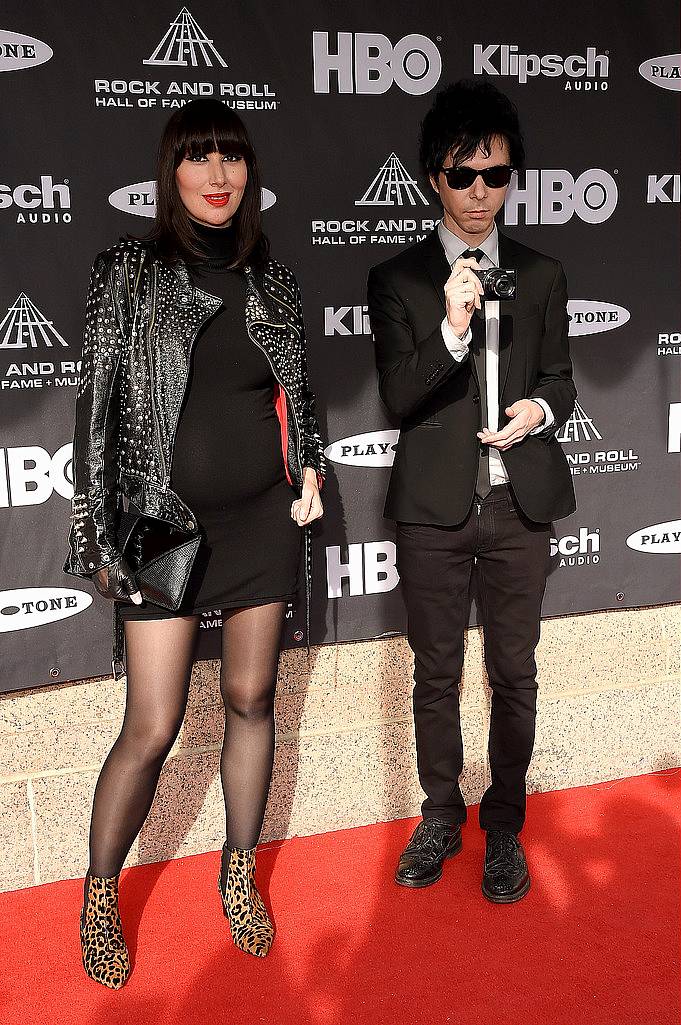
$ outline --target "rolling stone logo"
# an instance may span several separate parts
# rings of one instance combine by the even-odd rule
[[[437,225],[439,218],[423,217],[418,215],[419,209],[429,205],[429,200],[396,153],[392,152],[379,168],[365,190],[354,202],[355,207],[374,208],[413,208],[413,216],[379,216],[375,214],[364,217],[351,217],[336,219],[316,219],[311,222],[311,241],[313,245],[336,246],[372,244],[406,244],[420,241]]]
[[[49,61],[53,55],[53,51],[50,46],[40,40],[30,36],[6,30],[0,30],[0,72],[12,71],[33,68]]]
[[[69,180],[65,179],[61,182],[55,182],[52,175],[40,175],[39,183],[33,182],[21,184],[0,184],[0,211],[9,211],[17,224],[70,224],[72,219],[71,210],[71,197]]]
[[[0,391],[17,393],[52,388],[73,387],[77,385],[81,361],[54,357],[64,356],[63,350],[70,346],[54,325],[38,308],[25,293],[21,292],[8,309],[0,324]]]
[[[156,78],[115,79],[99,78],[94,79],[94,102],[97,107],[122,109],[163,109],[171,111],[198,97],[211,97],[219,99],[232,109],[239,111],[277,111],[279,104],[276,92],[269,83],[224,80],[222,72],[229,67],[222,50],[213,38],[209,37],[187,8],[183,7],[153,47],[148,57],[141,62],[144,66],[177,75],[186,69],[194,74],[191,80],[183,78]],[[203,74],[208,80],[196,81],[197,74]],[[221,80],[215,81],[211,72],[217,73]]]
[[[69,618],[89,608],[93,600],[93,596],[87,592],[68,587],[25,587],[11,590],[0,591],[0,633],[17,631],[36,627]]]
[[[628,322],[630,318],[629,310],[614,304],[592,300],[570,299],[567,305],[567,309],[569,320],[569,333],[570,337],[589,335],[609,331],[617,328]]]
[[[631,449],[618,448],[613,450],[598,448],[594,451],[586,448],[586,444],[594,444],[603,441],[603,437],[593,419],[589,416],[580,403],[576,402],[573,414],[556,435],[557,440],[562,444],[579,444],[579,450],[566,452],[566,457],[573,477],[580,476],[595,476],[636,471],[642,466],[640,456]]]
[[[108,200],[110,205],[121,211],[139,216],[154,218],[156,211],[156,183],[154,179],[125,186],[116,190],[109,195]],[[276,197],[274,193],[264,187],[261,191],[261,210],[265,210],[276,204]]]

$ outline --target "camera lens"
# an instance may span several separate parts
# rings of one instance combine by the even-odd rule
[[[514,284],[512,278],[508,275],[504,274],[500,274],[494,283],[495,291],[500,298],[505,298],[513,294],[514,288]]]

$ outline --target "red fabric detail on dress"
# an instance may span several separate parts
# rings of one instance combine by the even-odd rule
[[[280,424],[282,451],[286,476],[288,483],[292,484],[287,458],[288,446],[288,427],[286,397],[284,392],[277,381],[274,388],[274,402],[275,408]]]

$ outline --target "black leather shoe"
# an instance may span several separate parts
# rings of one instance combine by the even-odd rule
[[[530,888],[530,877],[522,845],[513,832],[499,829],[487,831],[486,849],[482,885],[483,896],[495,903],[512,903],[524,897]]]
[[[444,860],[458,854],[462,847],[461,826],[437,819],[430,818],[419,822],[407,846],[402,853],[395,875],[395,882],[403,886],[415,888],[426,887],[441,879]]]

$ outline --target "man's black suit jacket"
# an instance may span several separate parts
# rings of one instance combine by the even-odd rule
[[[473,356],[458,363],[445,346],[440,327],[445,311],[444,286],[451,271],[436,229],[425,239],[369,271],[368,306],[375,346],[380,396],[390,412],[402,422],[384,513],[390,519],[425,524],[454,525],[466,519],[473,501],[480,445],[475,433],[481,429],[480,392]],[[500,302],[499,367],[499,429],[509,422],[504,409],[518,399],[541,397],[549,404],[555,419],[551,427],[512,446],[501,455],[518,503],[530,521],[546,522],[569,515],[575,508],[574,490],[567,461],[555,434],[572,414],[576,395],[568,346],[567,283],[561,264],[499,233],[499,266],[517,269],[517,300]]]

